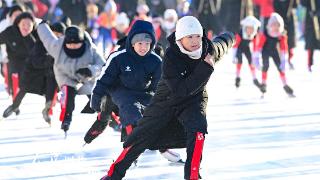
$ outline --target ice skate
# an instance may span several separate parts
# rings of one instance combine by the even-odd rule
[[[168,149],[164,150],[159,150],[162,156],[168,160],[168,161],[176,163],[185,163],[181,158],[179,153],[174,152]]]
[[[260,86],[260,90],[262,93],[261,98],[264,98],[264,94],[266,93],[266,84],[261,84]]]
[[[4,111],[3,116],[3,118],[7,118],[8,117],[14,112],[17,114],[15,115],[19,115],[20,113],[20,111],[18,107],[16,108],[15,108],[11,105]]]
[[[43,118],[51,127],[51,119],[49,115],[49,113],[51,105],[51,101],[50,101],[46,103],[45,107],[42,111]]]
[[[68,122],[63,122],[61,125],[61,129],[64,131],[65,135],[65,140],[67,137],[67,132],[69,129],[70,123]]]
[[[240,77],[237,77],[235,80],[235,84],[236,88],[239,88],[240,84],[240,79],[241,81]]]
[[[87,143],[85,144],[89,144],[104,131],[108,124],[108,121],[105,121],[97,119],[91,127],[86,134],[84,138],[84,141]]]
[[[261,85],[257,79],[254,79],[253,81],[254,85],[260,89],[261,87]]]
[[[287,85],[286,85],[283,87],[285,91],[289,96],[290,97],[296,97],[293,93],[293,92],[292,88]]]

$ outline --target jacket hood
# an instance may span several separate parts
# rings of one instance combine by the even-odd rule
[[[135,52],[131,44],[131,41],[134,35],[141,33],[146,33],[150,35],[152,39],[151,47],[150,50],[145,56],[149,55],[154,47],[155,43],[155,33],[153,27],[151,23],[147,21],[137,20],[133,25],[126,39],[126,50],[131,53],[137,56],[142,57],[135,53]]]

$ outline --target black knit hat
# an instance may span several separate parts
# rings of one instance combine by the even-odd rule
[[[82,31],[79,27],[75,26],[71,26],[67,28],[65,32],[65,39],[64,41],[66,44],[71,43],[79,43],[84,41],[84,34],[83,29]]]
[[[60,33],[65,34],[66,28],[66,26],[61,22],[55,22],[57,23],[52,23],[54,24],[50,25],[51,30],[55,32],[59,32]]]
[[[10,18],[15,11],[19,11],[23,12],[24,10],[24,9],[21,5],[15,4],[17,5],[14,5],[10,8],[9,13]]]

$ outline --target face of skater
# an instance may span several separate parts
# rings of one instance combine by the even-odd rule
[[[53,30],[54,35],[58,38],[63,36],[63,33],[58,32],[54,31]]]
[[[23,19],[19,22],[18,26],[21,34],[24,37],[28,35],[32,32],[33,28],[33,21],[31,19],[27,18]]]
[[[23,12],[19,10],[15,10],[17,11],[14,11],[10,17],[10,21],[13,22],[14,22],[17,16],[18,16]]]
[[[66,46],[68,49],[72,49],[73,50],[81,48],[81,47],[83,43],[81,42],[79,43],[67,43]]]
[[[254,27],[250,26],[246,26],[248,27],[245,27],[245,33],[248,34],[246,35],[250,37],[253,36],[254,32]]]
[[[183,37],[180,41],[185,50],[192,52],[198,50],[200,47],[201,49],[202,39],[201,35],[197,34],[193,34],[191,35],[190,35]]]
[[[145,56],[149,51],[151,47],[151,42],[147,41],[141,41],[134,43],[132,46],[134,50],[137,54],[141,56]]]
[[[280,24],[276,22],[271,23],[268,27],[268,30],[271,35],[276,35],[280,34]]]

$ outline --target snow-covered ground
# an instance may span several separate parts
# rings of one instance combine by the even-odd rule
[[[228,57],[218,64],[208,86],[209,94],[208,117],[209,133],[206,138],[201,167],[201,174],[205,180],[275,179],[304,180],[316,180],[320,179],[320,78],[320,71],[319,52],[316,53],[315,66],[312,73],[307,71],[307,55],[303,48],[303,44],[299,42],[299,47],[295,50],[296,54],[293,61],[296,67],[294,71],[287,71],[288,83],[295,90],[296,98],[288,98],[283,89],[278,74],[272,61],[268,80],[267,93],[262,100],[259,90],[254,86],[246,62],[243,68],[241,86],[237,90],[234,85],[234,72],[235,68]],[[64,139],[64,132],[60,130],[59,113],[59,104],[54,108],[53,124],[50,129],[42,118],[41,111],[44,105],[44,98],[36,95],[27,95],[21,105],[21,114],[17,116],[13,115],[0,121],[0,179],[28,180],[33,179],[78,179],[95,180],[105,175],[106,171],[121,151],[120,134],[109,128],[98,138],[90,144],[83,147],[83,138],[87,130],[95,120],[95,115],[79,114],[88,100],[84,95],[76,98],[76,107],[70,131],[67,139]],[[130,168],[125,178],[129,180],[183,179],[183,166],[167,162],[157,151],[147,151],[139,158],[137,166]],[[4,90],[1,78],[0,80],[0,113],[12,102]],[[185,149],[179,149],[180,154],[185,158]]]

